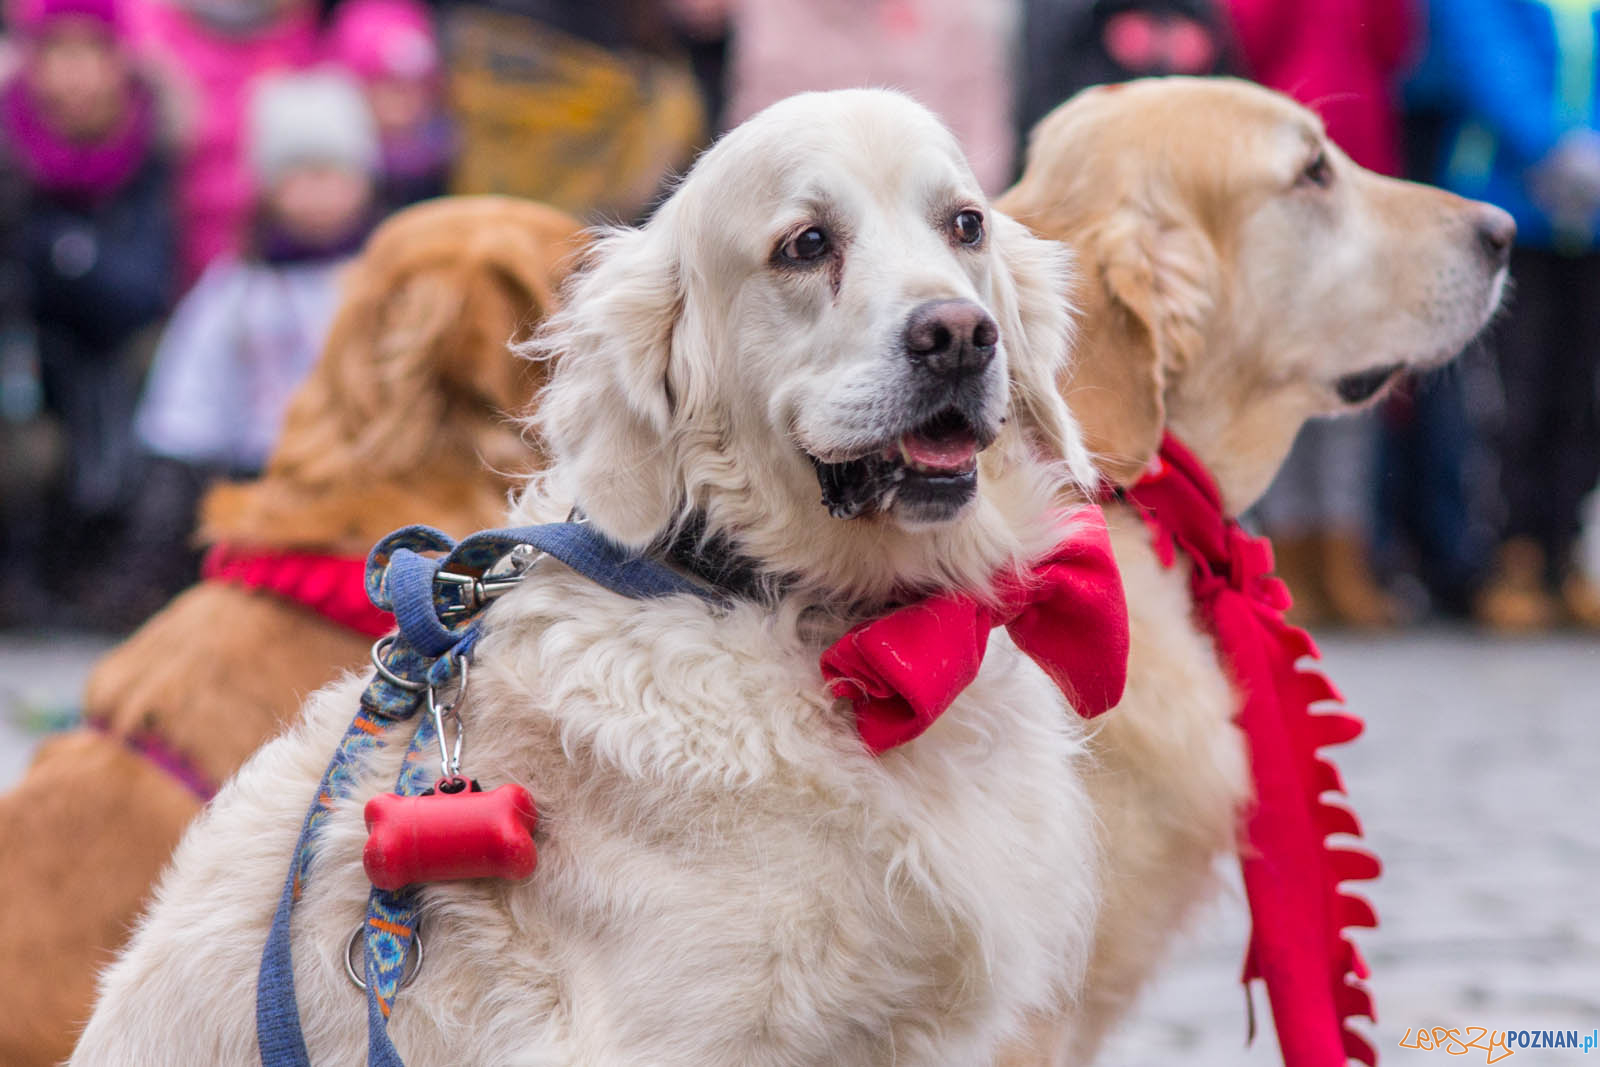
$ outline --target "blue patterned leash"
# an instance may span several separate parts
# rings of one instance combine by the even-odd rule
[[[438,530],[424,526],[409,526],[383,537],[367,559],[366,587],[373,605],[396,614],[398,633],[377,641],[371,654],[376,673],[361,696],[359,709],[326,770],[304,821],[261,959],[255,1012],[262,1067],[310,1067],[295,996],[290,931],[291,913],[312,871],[317,830],[336,799],[349,795],[357,775],[372,753],[388,745],[388,732],[427,706],[413,733],[393,791],[401,796],[421,796],[435,783],[431,757],[436,746],[447,778],[459,771],[460,732],[459,717],[453,759],[443,740],[444,719],[456,713],[465,694],[467,666],[480,633],[480,613],[498,596],[516,585],[541,555],[548,555],[620,596],[643,599],[689,593],[720,605],[724,599],[651,558],[629,554],[581,521],[479,532],[457,543]],[[409,979],[405,964],[415,945],[418,967],[422,945],[417,935],[418,887],[408,886],[395,890],[372,889],[364,922],[355,934],[363,940],[364,983],[349,975],[366,991],[370,1067],[405,1067],[386,1032],[395,994]],[[438,696],[454,687],[454,694],[447,703]]]

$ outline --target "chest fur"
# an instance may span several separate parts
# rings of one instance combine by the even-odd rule
[[[864,751],[847,711],[825,695],[812,648],[753,610],[716,617],[692,602],[637,609],[602,597],[573,611],[578,591],[542,588],[510,605],[481,647],[469,719],[469,766],[531,787],[542,812],[539,871],[518,887],[436,893],[433,919],[445,943],[486,924],[502,927],[508,960],[542,1007],[497,1021],[600,1062],[644,1062],[679,1047],[668,1063],[966,1062],[1081,968],[1094,907],[1095,845],[1077,771],[1081,728],[1052,685],[1002,634],[994,636],[981,675],[928,734],[878,759]]]

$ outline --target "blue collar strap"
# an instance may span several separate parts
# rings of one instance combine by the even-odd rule
[[[383,538],[369,556],[366,574],[367,595],[378,608],[394,611],[400,632],[374,645],[375,675],[361,696],[360,708],[328,767],[305,819],[261,959],[256,1006],[258,1044],[263,1067],[310,1067],[294,990],[289,917],[310,875],[317,829],[335,800],[348,796],[367,757],[389,744],[388,732],[415,715],[418,720],[396,783],[396,794],[417,796],[434,783],[432,752],[439,738],[431,716],[416,716],[425,696],[463,682],[462,662],[469,660],[479,635],[482,611],[545,554],[615,593],[640,600],[688,593],[720,606],[726,599],[651,558],[627,553],[585,523],[569,522],[480,532],[458,543],[427,525],[406,527]],[[368,1011],[369,1067],[404,1067],[387,1033],[388,1017],[416,939],[419,898],[415,885],[396,891],[372,890],[361,934]],[[514,573],[502,573],[510,561]]]
[[[485,531],[470,536],[457,545],[441,532],[426,526],[406,527],[382,539],[369,556],[367,575],[368,596],[376,606],[395,612],[403,642],[429,658],[443,655],[457,644],[462,631],[445,626],[440,617],[469,613],[482,605],[451,598],[436,580],[444,567],[485,573],[514,551],[525,546],[556,559],[610,591],[639,600],[689,592],[717,602],[723,599],[650,557],[629,554],[584,523],[564,523]],[[418,554],[427,551],[447,552],[443,558],[431,559]],[[456,582],[454,589],[472,588]]]

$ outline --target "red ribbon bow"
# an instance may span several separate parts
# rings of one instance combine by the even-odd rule
[[[1360,835],[1359,823],[1349,809],[1322,799],[1324,793],[1345,791],[1336,767],[1317,750],[1354,739],[1363,729],[1358,717],[1334,712],[1311,713],[1311,704],[1342,699],[1323,675],[1296,667],[1300,658],[1318,655],[1311,637],[1283,620],[1290,600],[1286,587],[1274,576],[1270,542],[1251,536],[1225,514],[1219,490],[1202,463],[1169,434],[1153,469],[1125,494],[1150,527],[1158,557],[1170,567],[1180,549],[1191,559],[1191,594],[1200,617],[1211,631],[1243,701],[1236,720],[1247,740],[1255,788],[1255,803],[1246,820],[1241,860],[1253,928],[1243,978],[1265,980],[1284,1062],[1289,1067],[1344,1067],[1349,1057],[1374,1066],[1376,1051],[1345,1023],[1354,1015],[1374,1019],[1373,999],[1360,982],[1369,972],[1344,928],[1376,926],[1376,915],[1367,900],[1339,890],[1341,881],[1375,879],[1381,870],[1377,859],[1365,851],[1327,846],[1326,837],[1335,833]]]
[[[267,592],[300,605],[337,624],[367,636],[378,637],[388,634],[396,627],[393,615],[370,604],[364,584],[366,561],[364,557],[344,557],[307,552],[257,550],[224,543],[211,547],[202,564],[202,578]]]
[[[856,627],[823,653],[820,665],[834,695],[852,702],[862,742],[876,755],[921,735],[977,676],[992,628],[1004,624],[1017,646],[1040,665],[1084,717],[1096,716],[1119,702],[1125,682],[1129,648],[1128,619],[1122,585],[1100,508],[1090,505],[1071,513],[1068,535],[1022,579],[1006,575],[997,581],[991,604],[957,592],[933,596]]]

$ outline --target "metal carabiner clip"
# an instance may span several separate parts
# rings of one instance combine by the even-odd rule
[[[481,577],[440,570],[435,575],[435,583],[453,587],[454,601],[445,603],[437,612],[442,620],[475,614],[490,602],[514,588],[521,582],[527,571],[545,555],[526,543],[515,546]]]
[[[464,656],[454,656],[454,663],[458,670],[459,676],[454,693],[448,701],[440,701],[438,688],[430,683],[427,687],[426,698],[427,706],[435,727],[443,777],[449,778],[458,776],[464,735],[464,723],[460,715],[459,709],[466,696],[468,686],[469,662]],[[453,744],[448,741],[445,726],[446,719],[453,719],[455,724]]]

